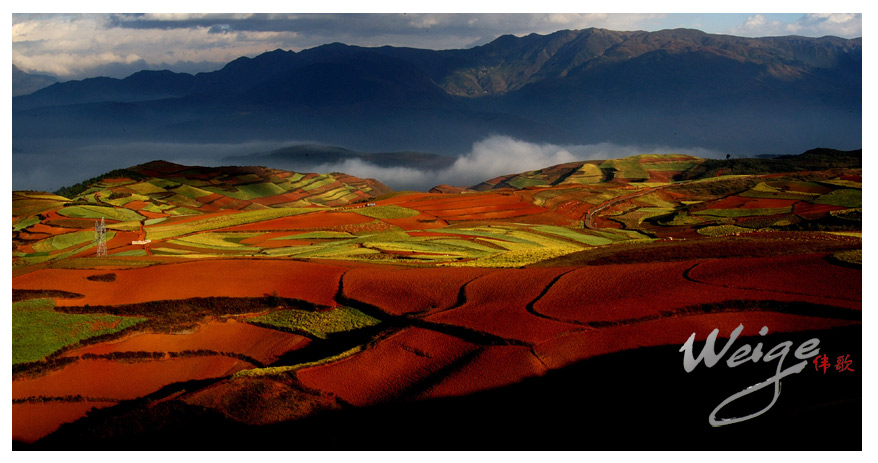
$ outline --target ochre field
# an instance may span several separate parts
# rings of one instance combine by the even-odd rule
[[[700,343],[716,327],[724,340],[741,323],[751,339],[766,325],[773,335],[834,336],[838,329],[860,329],[862,304],[861,169],[855,168],[725,175],[678,179],[702,162],[695,157],[654,155],[616,160],[612,165],[576,163],[496,179],[450,193],[394,193],[376,181],[340,175],[299,174],[261,168],[194,168],[159,162],[131,168],[129,174],[97,179],[69,198],[42,192],[13,192],[12,318],[13,322],[13,442],[47,448],[98,445],[102,435],[123,440],[156,432],[155,423],[211,422],[237,430],[273,426],[407,404],[430,404],[534,384],[595,359],[671,346],[676,352],[693,332]],[[107,256],[96,256],[95,220],[105,221]],[[681,353],[669,361],[679,370]],[[613,168],[613,178],[599,177]]]

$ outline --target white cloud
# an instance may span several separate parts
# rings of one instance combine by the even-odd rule
[[[455,183],[459,185],[469,185],[501,175],[517,173],[578,160],[575,156],[562,147],[550,144],[536,144],[518,140],[505,136],[491,136],[474,144],[471,152],[460,156],[450,168],[439,173],[442,183]]]
[[[862,37],[862,14],[849,14],[833,13],[831,14],[805,14],[794,22],[784,22],[776,20],[771,21],[761,14],[751,15],[741,24],[732,30],[732,34],[753,37],[795,35],[812,36],[837,36],[847,38]]]
[[[720,153],[699,147],[685,148],[654,145],[648,146],[620,145],[608,142],[586,145],[575,145],[563,146],[551,144],[538,144],[515,139],[507,136],[494,135],[474,143],[470,152],[460,155],[449,168],[433,171],[402,167],[382,167],[357,159],[318,166],[313,170],[320,172],[342,172],[363,178],[374,178],[397,190],[426,190],[441,183],[459,186],[471,186],[499,176],[524,172],[576,161],[610,159],[642,154],[686,154],[702,157],[719,157]]]
[[[49,73],[65,78],[80,78],[91,70],[115,63],[130,63],[143,60],[145,66],[165,63],[196,62],[226,63],[241,56],[252,56],[277,48],[282,48],[297,36],[297,32],[273,31],[231,32],[224,34],[209,33],[209,27],[196,27],[161,29],[147,28],[141,29],[112,26],[105,15],[80,15],[72,17],[62,16],[40,17],[18,21],[12,26],[12,53],[13,63],[26,72]]]

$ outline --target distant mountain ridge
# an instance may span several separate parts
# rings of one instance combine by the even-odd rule
[[[710,34],[690,29],[624,32],[592,28],[583,30],[565,30],[546,35],[532,34],[522,37],[504,35],[483,46],[454,50],[434,50],[387,46],[370,48],[334,43],[296,52],[277,49],[251,58],[238,58],[217,71],[193,75],[161,71],[141,71],[124,79],[96,78],[67,82],[44,94],[62,98],[65,93],[88,92],[92,89],[108,85],[141,100],[158,96],[173,96],[254,93],[253,87],[283,85],[276,81],[308,67],[343,61],[351,68],[361,72],[373,70],[362,65],[377,63],[385,67],[396,66],[407,70],[401,82],[419,82],[429,94],[430,80],[449,95],[466,96],[500,95],[543,80],[565,78],[574,70],[578,72],[659,52],[667,54],[703,53],[760,66],[762,75],[785,79],[794,79],[819,70],[829,70],[856,63],[862,59],[862,39],[843,39],[835,37],[808,38],[799,36],[755,38]],[[39,99],[19,98],[18,103],[26,107],[49,103]],[[114,100],[118,96],[110,94],[106,101]],[[387,71],[384,76],[397,77]]]
[[[29,94],[53,84],[58,81],[55,77],[47,75],[35,74],[28,73],[20,69],[13,64],[12,67],[12,96],[15,97]]]
[[[217,71],[193,75],[144,70],[124,79],[99,78],[60,83],[13,100],[13,142],[24,152],[32,145],[54,139],[66,146],[74,140],[165,140],[202,143],[300,139],[351,147],[363,152],[423,151],[444,154],[460,154],[489,134],[502,134],[525,140],[567,144],[610,142],[710,148],[731,152],[798,152],[810,146],[835,146],[846,150],[862,146],[862,39],[786,37],[745,38],[681,29],[654,32],[587,29],[521,37],[503,36],[483,46],[462,50],[432,50],[392,47],[367,48],[334,43],[296,52],[276,50],[251,58],[238,58]]]

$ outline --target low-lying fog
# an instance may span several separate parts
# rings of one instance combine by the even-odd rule
[[[254,156],[251,164],[307,172],[342,172],[359,177],[374,178],[397,190],[416,190],[423,191],[440,184],[468,186],[502,175],[522,172],[573,161],[616,158],[645,153],[679,153],[702,157],[721,157],[724,153],[698,147],[677,147],[657,145],[625,145],[608,142],[584,145],[559,145],[529,142],[502,135],[492,135],[474,143],[468,152],[456,154],[456,159],[450,167],[438,170],[424,170],[408,167],[381,167],[356,158],[337,163],[317,165],[286,161],[272,161],[268,158]],[[231,163],[224,158],[261,153],[307,142],[303,141],[253,141],[242,143],[214,144],[142,142],[94,144],[77,147],[47,143],[23,149],[13,149],[12,190],[40,190],[53,191],[63,186],[69,186],[114,169],[123,168],[159,159],[186,165],[220,166],[240,163]],[[333,143],[310,141],[306,143]]]

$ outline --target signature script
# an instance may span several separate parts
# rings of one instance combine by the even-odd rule
[[[763,355],[763,343],[759,342],[754,348],[749,344],[742,344],[725,362],[729,368],[734,368],[747,362],[769,362],[777,360],[776,374],[766,380],[748,387],[741,391],[732,395],[720,403],[709,416],[709,423],[713,426],[722,426],[740,422],[754,418],[768,411],[776,402],[780,394],[781,380],[790,375],[801,372],[809,363],[808,359],[819,354],[819,339],[812,338],[799,345],[794,352],[794,357],[802,361],[783,369],[783,364],[793,345],[792,340],[779,343]],[[717,353],[715,349],[716,340],[720,329],[715,329],[710,333],[700,354],[694,358],[693,352],[696,333],[692,333],[680,350],[683,354],[683,365],[686,372],[691,372],[703,361],[706,367],[710,368],[717,364],[731,349],[733,344],[745,327],[741,323],[731,334],[724,347]],[[770,403],[760,410],[745,416],[718,419],[717,415],[722,408],[739,399],[771,385],[774,385],[774,394]],[[768,326],[763,326],[759,332],[762,337],[768,333]]]

